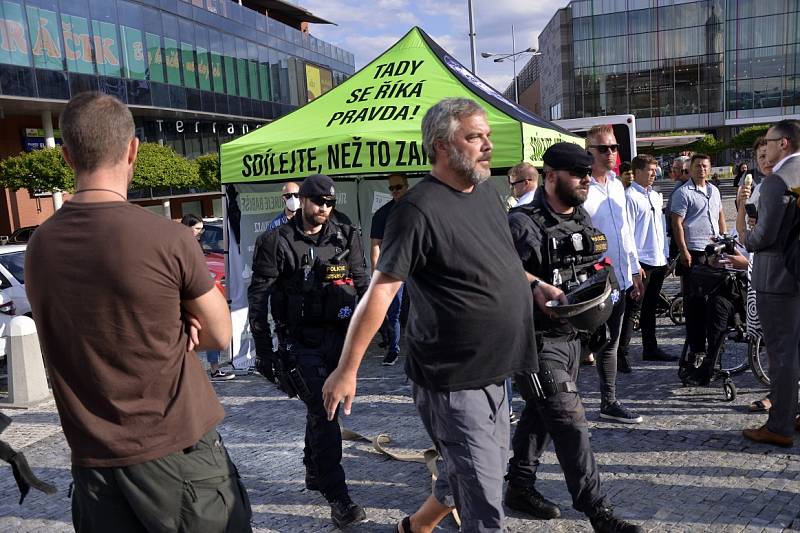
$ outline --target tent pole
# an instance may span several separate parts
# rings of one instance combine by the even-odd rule
[[[476,74],[476,41],[475,39],[476,35],[475,31],[472,0],[468,0],[469,26],[470,51],[471,63],[471,70],[474,75]]]

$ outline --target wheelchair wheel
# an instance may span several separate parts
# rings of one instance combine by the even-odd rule
[[[670,320],[676,325],[681,325],[685,323],[685,319],[683,307],[683,300],[682,296],[675,296],[672,300],[668,313]]]
[[[769,362],[765,345],[761,336],[750,338],[748,353],[749,362],[754,374],[761,383],[765,385],[770,385],[769,370]]]
[[[737,393],[735,385],[730,379],[726,379],[723,383],[723,392],[725,400],[729,402],[735,400]]]
[[[724,339],[718,364],[720,371],[727,372],[730,376],[741,374],[749,368],[749,350],[748,346],[741,342],[736,342],[730,339]]]

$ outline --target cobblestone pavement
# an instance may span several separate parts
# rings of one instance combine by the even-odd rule
[[[597,371],[584,366],[578,381],[592,431],[592,445],[601,469],[602,487],[619,514],[644,526],[647,531],[670,532],[724,531],[800,531],[800,433],[792,449],[781,449],[751,443],[741,438],[740,429],[762,424],[766,415],[747,413],[747,404],[766,393],[749,371],[734,378],[739,394],[734,402],[725,402],[720,387],[681,388],[674,363],[643,363],[637,346],[632,347],[633,374],[619,376],[618,395],[625,405],[640,412],[646,418],[640,426],[627,426],[600,421]],[[304,490],[302,456],[305,410],[298,400],[289,400],[258,376],[240,376],[235,380],[214,385],[228,415],[219,429],[248,489],[253,506],[253,528],[259,532],[304,532],[333,531],[327,506],[320,494]],[[32,492],[21,507],[17,503],[17,490],[9,468],[0,463],[0,532],[71,532],[69,491],[69,450],[59,426],[53,402],[28,410],[3,410],[15,420],[1,437],[26,454],[38,475],[59,488],[55,497]],[[344,444],[344,465],[353,498],[367,509],[368,521],[351,529],[365,532],[392,531],[395,523],[414,510],[427,496],[431,481],[423,464],[395,462],[376,453],[368,443],[350,442]],[[343,421],[347,427],[365,435],[391,434],[391,449],[407,452],[421,451],[430,445],[414,409],[402,365],[381,367],[382,352],[373,345],[359,375],[359,391],[352,415]],[[537,488],[562,507],[564,518],[547,522],[527,519],[517,512],[509,512],[508,531],[590,532],[588,520],[574,510],[552,448],[543,458]],[[662,318],[659,337],[663,349],[679,354],[684,340],[683,330]],[[735,345],[731,352],[741,358],[745,345]],[[446,520],[440,530],[456,530],[452,521]],[[672,279],[665,291],[677,291]],[[518,413],[522,406],[519,398],[514,405]]]

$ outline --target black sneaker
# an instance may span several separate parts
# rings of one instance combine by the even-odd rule
[[[307,472],[305,476],[305,488],[310,491],[320,491],[320,488],[316,476]]]
[[[632,372],[632,369],[629,363],[626,355],[618,354],[617,357],[617,368],[618,372],[625,373],[627,374]]]
[[[642,423],[643,419],[640,415],[623,407],[618,400],[610,405],[601,406],[600,415],[601,419],[611,420],[622,423],[633,424],[637,424]]]
[[[210,373],[210,381],[215,382],[227,381],[236,378],[235,374],[231,372],[230,373],[226,372],[220,368],[215,371]]]
[[[382,362],[383,367],[384,366],[392,366],[397,362],[399,355],[399,353],[391,351],[387,353]]]
[[[511,509],[525,513],[537,518],[546,520],[558,518],[561,516],[560,508],[554,503],[546,499],[533,487],[522,487],[509,483],[506,490],[505,497],[505,504]]]
[[[364,509],[352,501],[349,495],[344,495],[330,502],[331,510],[331,518],[334,524],[337,528],[342,529],[352,524],[366,520],[366,515]]]
[[[595,532],[602,533],[640,533],[644,531],[640,526],[630,523],[622,519],[615,517],[611,508],[599,508],[593,513],[589,515],[591,524]]]

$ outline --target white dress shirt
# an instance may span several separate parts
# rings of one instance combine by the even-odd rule
[[[626,191],[627,209],[630,222],[633,230],[635,246],[638,256],[639,262],[651,266],[662,266],[667,264],[668,245],[665,237],[666,231],[665,219],[662,212],[663,206],[663,196],[651,187],[646,189],[634,181]]]
[[[592,225],[605,234],[608,242],[608,250],[605,256],[611,259],[620,287],[624,290],[633,285],[632,276],[639,271],[638,257],[632,231],[627,212],[625,190],[622,183],[612,170],[606,174],[606,183],[602,185],[591,176],[590,186],[588,196],[583,206],[591,217]]]
[[[527,192],[517,199],[517,206],[521,206],[529,203],[533,201],[535,195],[536,189]]]

